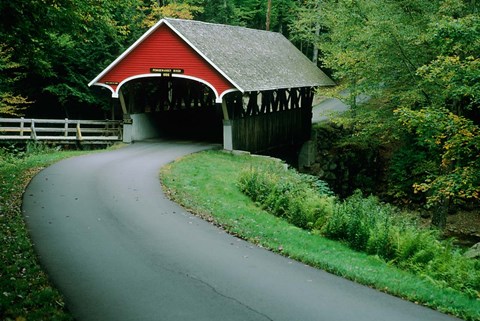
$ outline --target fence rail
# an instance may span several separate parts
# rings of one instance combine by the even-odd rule
[[[44,141],[82,143],[111,142],[122,141],[122,125],[121,121],[115,121],[83,120],[57,119],[31,119],[23,118],[0,118],[0,141],[4,140],[19,141],[25,140]]]

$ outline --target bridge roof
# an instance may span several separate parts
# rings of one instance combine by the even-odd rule
[[[241,91],[258,91],[283,88],[291,88],[335,85],[331,79],[305,56],[288,40],[280,33],[251,29],[242,27],[208,23],[190,20],[166,19],[169,24],[182,35],[235,83]]]
[[[165,63],[179,56],[179,50],[192,50],[207,67],[200,73],[194,69],[204,68],[197,63],[190,71],[182,66],[183,61],[195,59],[190,56],[182,59],[178,58],[174,64],[174,68],[182,68],[181,74],[174,74],[170,76],[189,78],[204,82],[214,90],[218,101],[225,93],[235,90],[243,92],[305,87],[329,86],[335,83],[282,35],[278,33],[233,26],[201,22],[197,21],[166,18],[161,20],[150,29],[94,79],[90,82],[89,86],[94,84],[109,88],[116,97],[122,84],[130,79],[151,76],[157,76],[145,71],[145,65],[154,60],[149,70],[156,67],[166,67]],[[155,38],[156,33],[169,32],[166,27],[183,42],[185,48],[168,46],[162,45],[166,38]],[[144,68],[136,70],[126,64],[138,64],[140,60]],[[129,70],[130,74],[122,74],[117,71],[121,68],[125,70]],[[150,39],[150,45],[150,50],[142,49]],[[148,56],[143,52],[155,53],[158,57]]]

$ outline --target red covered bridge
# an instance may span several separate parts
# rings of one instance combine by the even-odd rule
[[[311,127],[311,111],[314,89],[319,86],[330,86],[334,83],[283,36],[277,33],[232,26],[177,19],[162,19],[150,29],[94,79],[89,84],[108,88],[114,98],[119,98],[124,120],[124,140],[128,142],[163,135],[176,135],[205,138],[223,139],[224,148],[229,150],[236,149],[256,152],[294,143],[300,143],[309,139]]]

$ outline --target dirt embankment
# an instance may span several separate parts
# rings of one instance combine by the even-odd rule
[[[479,242],[480,242],[480,210],[475,210],[473,211],[460,211],[455,214],[449,215],[447,220],[446,235],[448,237],[455,237],[461,245],[470,246]]]

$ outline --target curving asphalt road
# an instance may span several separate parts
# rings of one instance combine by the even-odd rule
[[[123,149],[64,160],[42,171],[32,181],[24,194],[23,211],[37,251],[43,264],[54,282],[65,296],[68,307],[78,321],[96,320],[109,321],[137,320],[142,321],[157,320],[174,321],[228,320],[342,321],[349,320],[430,321],[455,320],[450,317],[306,266],[262,249],[236,238],[190,214],[164,197],[157,175],[160,167],[180,156],[213,147],[199,143],[157,141],[133,144]]]
[[[350,107],[345,103],[341,100],[337,98],[328,98],[313,106],[312,111],[312,123],[316,123],[326,121],[332,116],[340,114],[348,110]],[[362,94],[356,97],[356,104],[362,104],[369,101],[370,97]],[[348,95],[348,90],[344,90],[340,92],[340,97],[346,98]]]

